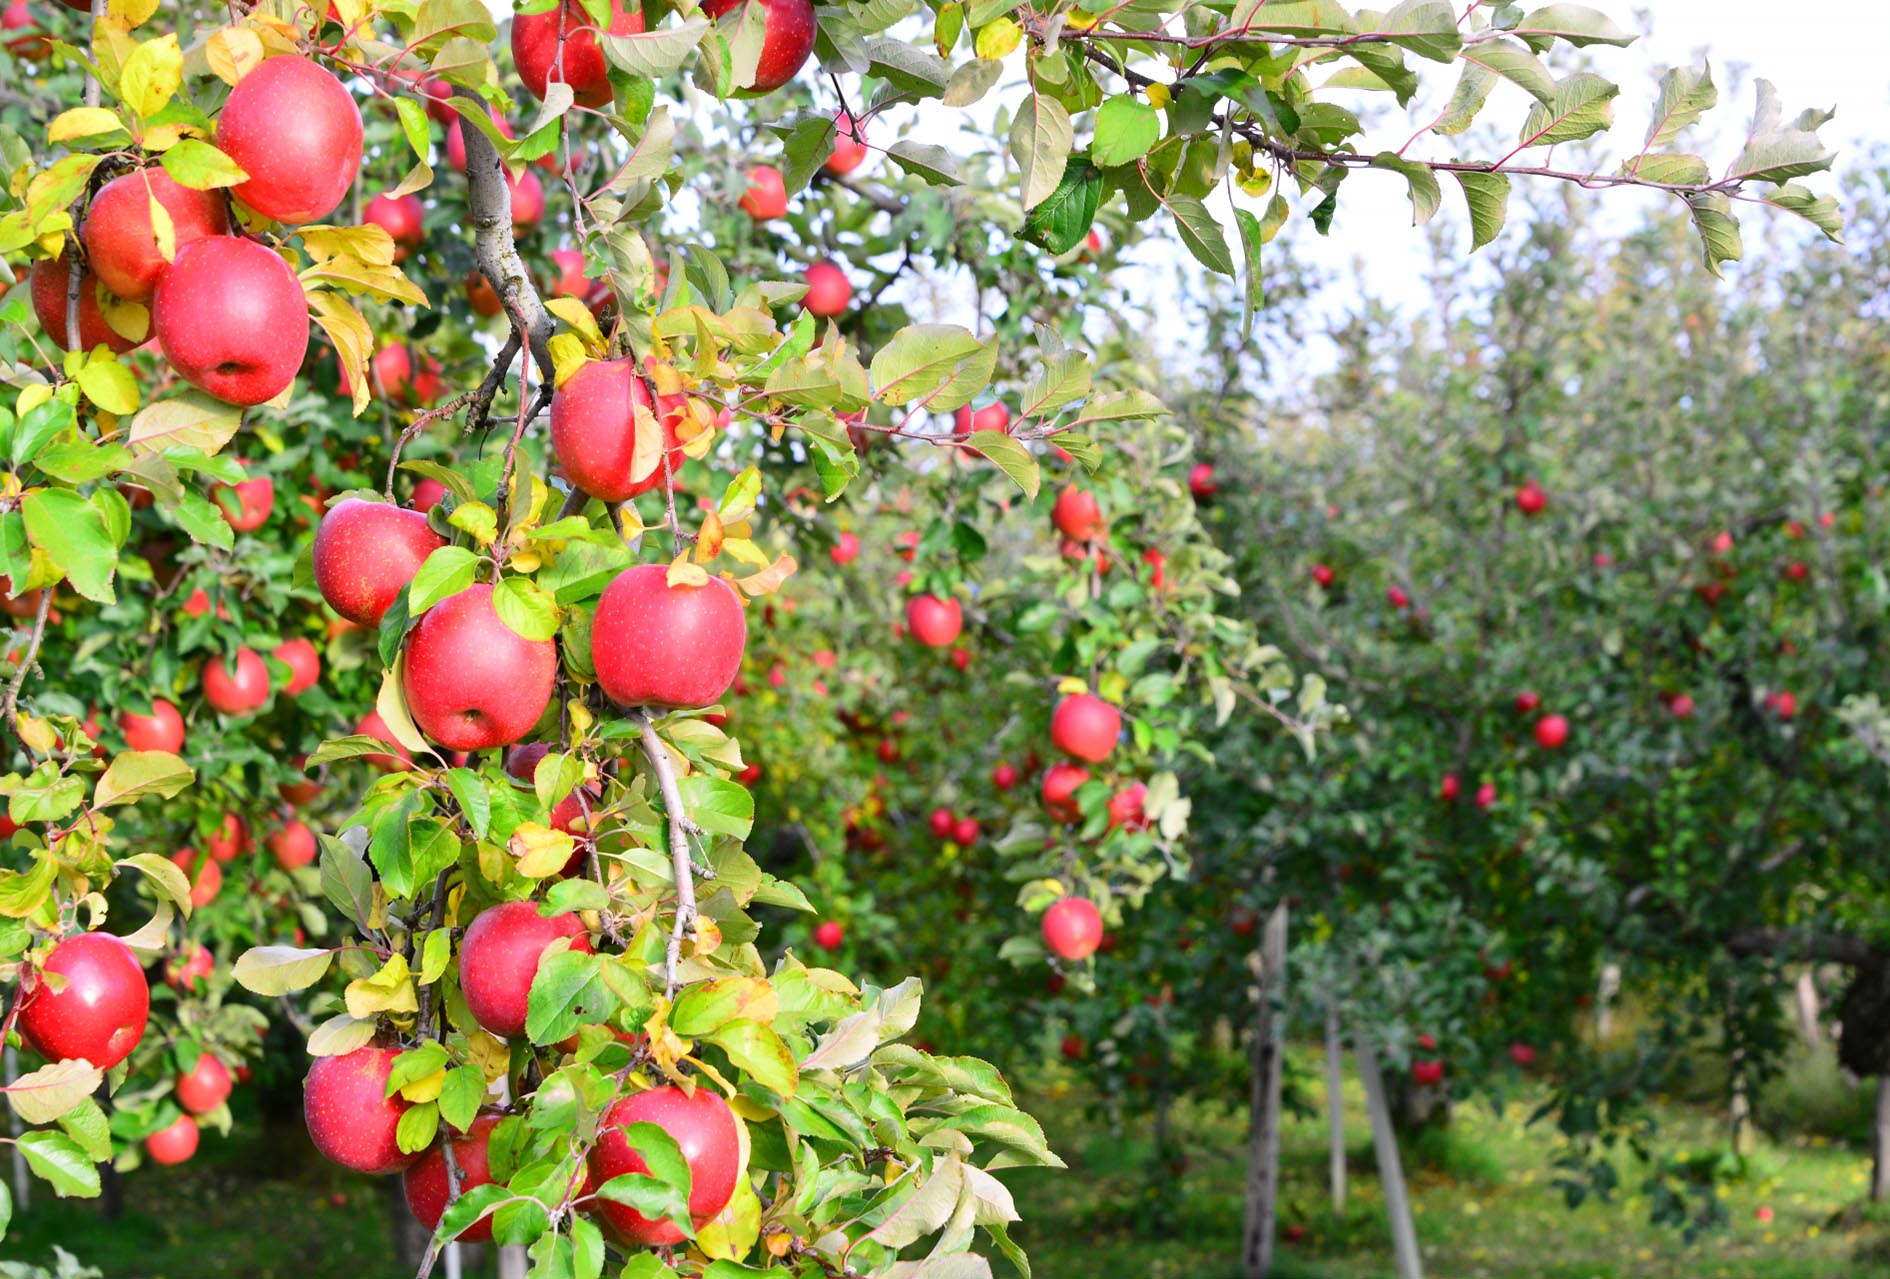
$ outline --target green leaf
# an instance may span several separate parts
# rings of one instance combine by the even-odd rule
[[[793,1096],[798,1083],[798,1070],[792,1053],[784,1041],[771,1029],[754,1021],[744,1019],[725,1023],[709,1037],[724,1049],[733,1064],[750,1075],[754,1080],[783,1098]]]
[[[1717,92],[1710,75],[1710,64],[1704,64],[1699,71],[1678,67],[1671,69],[1661,78],[1659,94],[1644,142],[1644,150],[1670,146],[1680,132],[1696,123],[1704,112],[1717,104]]]
[[[1513,83],[1540,103],[1552,103],[1556,90],[1556,82],[1552,73],[1525,47],[1509,39],[1487,39],[1465,48],[1461,56],[1465,64],[1479,67]]]
[[[1762,198],[1765,203],[1792,213],[1809,221],[1834,242],[1842,243],[1843,218],[1837,201],[1829,195],[1820,196],[1797,184],[1788,184],[1777,188]]]
[[[678,784],[689,816],[705,833],[746,839],[752,829],[754,814],[754,800],[751,792],[735,782],[698,773],[681,779]]]
[[[457,767],[448,771],[445,779],[468,823],[475,840],[484,840],[489,829],[491,813],[491,798],[484,782],[472,771],[463,767]]]
[[[1101,200],[1103,185],[1103,174],[1086,160],[1072,156],[1053,192],[1029,213],[1020,237],[1058,255],[1069,252],[1083,242],[1092,226]]]
[[[1649,181],[1683,186],[1704,184],[1708,181],[1709,171],[1705,160],[1695,155],[1674,153],[1651,153],[1639,156],[1625,166],[1623,170]]]
[[[73,406],[55,398],[36,406],[17,424],[12,440],[11,457],[16,468],[37,456],[40,451],[51,439],[73,427],[75,423],[75,412]]]
[[[1075,348],[1048,354],[1026,383],[1020,398],[1020,415],[1025,418],[1046,418],[1061,408],[1089,394],[1093,381],[1087,353]]]
[[[1406,179],[1408,196],[1414,211],[1414,225],[1423,226],[1434,216],[1441,204],[1441,190],[1435,174],[1429,165],[1416,161],[1406,160],[1387,150],[1373,157],[1371,166],[1396,172]]]
[[[490,13],[479,0],[423,0],[414,16],[412,33],[408,40],[412,47],[438,43],[448,36],[490,44],[496,37],[497,30]]]
[[[956,186],[962,184],[956,159],[950,151],[941,146],[900,139],[887,148],[887,155],[907,172],[934,186]]]
[[[1460,172],[1455,174],[1463,191],[1470,216],[1473,235],[1472,252],[1490,243],[1500,232],[1506,220],[1506,208],[1510,185],[1508,176],[1498,173],[1476,173]]]
[[[1447,63],[1453,60],[1464,45],[1453,8],[1442,0],[1401,0],[1378,25],[1379,31],[1387,35],[1389,42],[1428,60]]]
[[[1041,484],[1040,468],[1034,456],[1017,440],[1005,431],[981,430],[972,433],[965,446],[992,461],[1003,473],[1014,481],[1029,499],[1035,499]]]
[[[1532,108],[1520,133],[1520,140],[1524,146],[1551,146],[1583,139],[1607,130],[1612,125],[1612,102],[1619,92],[1618,86],[1592,73],[1577,71],[1558,83],[1554,99],[1548,104],[1539,103]]]
[[[709,1034],[731,1021],[751,1016],[758,1007],[767,1006],[774,997],[773,991],[766,983],[753,978],[731,977],[702,983],[689,987],[677,997],[669,1018],[670,1027],[684,1037],[696,1037]]]
[[[196,190],[209,190],[233,186],[246,180],[249,175],[232,159],[209,142],[193,138],[184,138],[164,152],[161,161],[164,169],[179,185]]]
[[[115,602],[112,580],[117,565],[117,550],[99,510],[78,494],[69,490],[45,489],[28,492],[20,501],[28,537],[65,575],[75,590],[92,601],[108,604]]]
[[[32,868],[25,872],[0,869],[0,917],[11,919],[24,919],[36,912],[49,896],[56,869],[51,851],[43,848],[34,851]]]
[[[988,385],[997,354],[995,339],[981,340],[959,325],[927,324],[904,327],[874,354],[870,372],[876,400],[897,407],[923,398],[932,410],[945,413],[964,405]]]
[[[324,896],[348,919],[365,931],[373,909],[372,874],[358,850],[342,840],[329,835],[320,835],[319,839],[322,846],[320,873]],[[376,743],[378,750],[387,750],[384,744]]]
[[[195,772],[176,755],[159,751],[126,751],[116,755],[94,786],[93,805],[96,810],[133,802],[147,795],[155,794],[166,799],[172,798],[194,782]]]
[[[98,445],[81,440],[51,445],[40,450],[33,460],[34,464],[48,476],[75,485],[90,483],[126,466],[134,459],[129,449],[117,444]]]
[[[1176,195],[1168,197],[1166,204],[1174,219],[1178,231],[1184,244],[1195,258],[1209,269],[1231,278],[1235,276],[1234,264],[1222,229],[1199,199],[1192,196]]]
[[[603,36],[598,39],[607,60],[612,66],[631,75],[651,79],[659,79],[677,72],[702,42],[712,26],[709,20],[697,14],[677,26],[666,26],[644,33],[620,36]]]
[[[59,1197],[96,1197],[100,1192],[100,1179],[98,1169],[82,1147],[70,1137],[60,1133],[42,1130],[25,1133],[19,1138],[16,1147],[24,1156],[33,1172],[50,1183]]]
[[[105,349],[93,353],[75,375],[75,379],[85,397],[104,411],[121,416],[131,414],[138,408],[140,397],[137,383],[130,369]]]
[[[1557,38],[1572,46],[1581,47],[1593,44],[1603,44],[1624,47],[1634,42],[1635,37],[1621,31],[1605,14],[1583,5],[1557,3],[1535,10],[1524,17],[1512,32],[1538,53],[1545,52]]]
[[[480,557],[468,548],[452,544],[435,549],[423,563],[408,587],[408,613],[410,617],[418,617],[434,604],[462,591],[472,584]]]
[[[57,1117],[60,1128],[77,1142],[89,1157],[98,1163],[112,1159],[113,1147],[109,1121],[97,1100],[87,1097]]]
[[[440,1115],[456,1132],[467,1132],[475,1120],[487,1090],[486,1080],[477,1066],[463,1065],[449,1070],[437,1101]]]
[[[1241,291],[1243,307],[1240,334],[1243,343],[1251,337],[1254,318],[1263,301],[1262,253],[1265,241],[1265,234],[1259,219],[1248,209],[1237,207],[1234,211],[1235,223],[1242,247],[1244,279],[1246,287]]]
[[[1146,155],[1160,137],[1161,125],[1159,113],[1151,106],[1127,93],[1106,99],[1097,111],[1090,153],[1091,161],[1098,166],[1111,167],[1132,162]]]
[[[139,853],[127,857],[116,863],[117,867],[135,869],[153,880],[164,898],[168,899],[187,919],[191,913],[190,882],[184,871],[168,858],[155,853]]]
[[[29,1125],[48,1124],[58,1119],[89,1098],[104,1077],[102,1071],[81,1060],[67,1060],[43,1066],[18,1078],[6,1087],[7,1100],[20,1119]]]
[[[1743,255],[1742,239],[1737,221],[1731,210],[1731,201],[1725,194],[1715,192],[1690,195],[1685,198],[1702,241],[1706,265],[1717,278],[1722,262],[1739,260]]]
[[[404,1153],[421,1152],[431,1145],[438,1131],[440,1116],[437,1102],[429,1101],[411,1106],[399,1118],[396,1129],[397,1148]]]
[[[561,619],[559,607],[551,594],[527,577],[506,577],[498,583],[492,594],[493,606],[501,622],[515,633],[530,641],[551,641],[557,634]]]
[[[866,43],[867,74],[882,80],[896,89],[920,98],[938,97],[944,90],[949,80],[948,65],[945,60],[904,40],[881,36]]]
[[[265,996],[277,996],[308,988],[325,975],[333,959],[333,952],[328,949],[306,949],[289,946],[273,945],[252,948],[239,957],[231,973],[246,990]]]
[[[195,449],[206,455],[214,456],[227,444],[241,424],[243,410],[194,390],[184,392],[169,399],[148,404],[131,420],[125,442],[137,453],[155,453],[181,446]]]
[[[489,1183],[469,1189],[448,1205],[435,1232],[435,1240],[442,1243],[449,1241],[487,1215],[498,1203],[512,1197],[506,1185]]]
[[[587,952],[566,950],[542,956],[528,994],[527,1037],[535,1044],[545,1045],[563,1041],[584,1026],[602,1023],[622,1006],[601,975],[606,958]]]
[[[1825,147],[1814,129],[1783,125],[1776,90],[1769,81],[1760,78],[1756,83],[1756,106],[1753,120],[1745,146],[1730,168],[1728,176],[1735,179],[1766,181],[1776,183],[1828,169],[1836,155]]]
[[[1073,145],[1073,128],[1068,112],[1054,99],[1033,92],[1018,110],[1009,137],[1009,151],[1019,167],[1022,186],[1021,197],[1024,208],[1028,211],[1049,198],[1061,182]]]

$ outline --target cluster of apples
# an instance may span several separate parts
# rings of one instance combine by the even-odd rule
[[[182,870],[190,885],[190,899],[193,909],[202,909],[218,897],[223,883],[224,869],[256,849],[248,823],[236,813],[226,813],[218,829],[205,839],[201,850],[187,845],[170,854],[170,860]],[[264,838],[263,845],[283,871],[292,871],[313,863],[319,852],[317,837],[309,826],[285,808],[273,830]]]
[[[852,286],[843,266],[829,257],[810,263],[802,273],[807,290],[802,302],[808,312],[819,319],[837,318],[845,313],[852,298]],[[747,172],[748,185],[738,203],[757,225],[785,216],[789,204],[783,174],[773,165],[754,165]],[[832,118],[835,135],[834,148],[822,168],[833,177],[844,177],[858,168],[868,156],[864,123],[842,110]],[[728,8],[738,1],[729,0]]]

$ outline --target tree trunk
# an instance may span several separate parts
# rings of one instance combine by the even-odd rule
[[[498,1279],[525,1279],[528,1267],[528,1260],[525,1247],[517,1245],[506,1245],[498,1248]]]
[[[1265,1279],[1272,1269],[1277,1217],[1284,1021],[1278,1010],[1284,990],[1288,919],[1287,909],[1283,902],[1272,911],[1264,925],[1258,961],[1258,995],[1255,1025],[1242,1264],[1246,1279]]]
[[[1806,1043],[1814,1049],[1822,1044],[1822,1034],[1820,1024],[1820,999],[1813,969],[1809,965],[1799,974],[1795,984],[1795,1001],[1800,1033]]]
[[[1597,1041],[1605,1043],[1610,1036],[1612,1027],[1612,1004],[1619,991],[1621,978],[1620,965],[1609,963],[1602,966],[1595,1000]]]
[[[1400,1161],[1396,1136],[1374,1047],[1368,1035],[1355,1025],[1353,1038],[1355,1054],[1367,1104],[1381,1185],[1386,1203],[1398,1279],[1423,1279],[1422,1265],[1411,1207]]]
[[[382,1178],[392,1232],[392,1256],[399,1269],[409,1274],[416,1274],[425,1256],[432,1233],[415,1218],[406,1201],[402,1177],[391,1176]]]
[[[1873,1202],[1882,1202],[1890,1198],[1890,1074],[1877,1077],[1876,1089],[1875,1119],[1873,1129],[1873,1158],[1870,1197]]]
[[[1326,1016],[1327,1102],[1329,1126],[1329,1174],[1332,1209],[1335,1216],[1342,1216],[1345,1208],[1347,1184],[1346,1146],[1344,1128],[1344,1107],[1342,1087],[1343,1065],[1343,1049],[1336,1006],[1328,1005]]]

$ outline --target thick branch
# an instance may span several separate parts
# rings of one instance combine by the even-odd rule
[[[1783,959],[1837,963],[1855,967],[1890,961],[1890,955],[1861,940],[1837,934],[1780,929],[1752,927],[1732,930],[1724,938],[1728,952],[1739,957],[1769,957]]]
[[[505,170],[489,138],[467,121],[460,126],[465,145],[470,212],[475,238],[475,253],[480,271],[499,294],[514,329],[527,343],[546,383],[554,380],[554,364],[547,345],[554,325],[519,255],[513,231],[510,187]],[[483,112],[486,104],[463,86],[456,92]]]
[[[635,712],[641,723],[640,739],[642,748],[656,778],[667,812],[672,868],[677,894],[675,922],[668,941],[666,968],[669,993],[673,994],[678,985],[677,974],[685,930],[693,931],[696,916],[695,869],[690,846],[692,826],[687,817],[671,757],[656,731],[650,713],[646,711]]]

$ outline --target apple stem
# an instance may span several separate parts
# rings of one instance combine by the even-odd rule
[[[631,713],[640,723],[640,742],[657,781],[668,816],[670,849],[677,894],[676,917],[668,942],[666,961],[668,992],[672,997],[678,986],[677,972],[685,930],[692,931],[697,913],[695,883],[696,868],[689,837],[694,825],[689,822],[669,752],[657,733],[650,712],[645,708]]]

